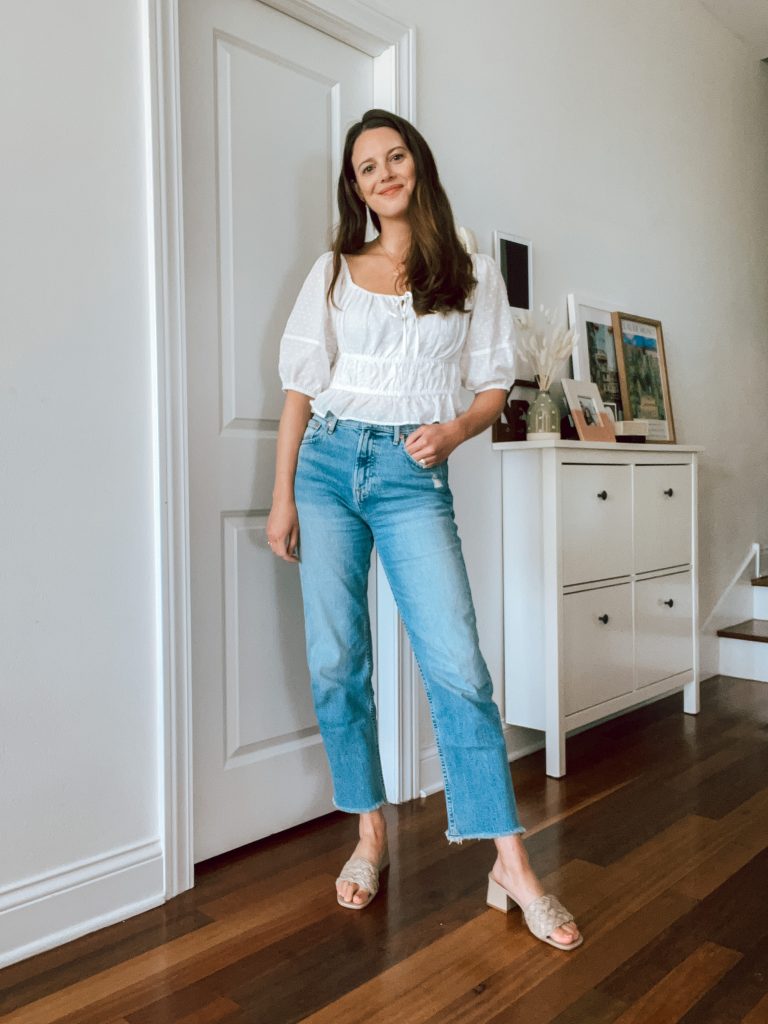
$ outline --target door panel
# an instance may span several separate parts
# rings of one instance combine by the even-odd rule
[[[274,480],[276,430],[284,399],[277,370],[280,336],[303,279],[317,256],[328,248],[341,146],[347,126],[373,104],[373,58],[253,0],[197,0],[180,4],[182,150],[184,207],[190,515],[194,774],[195,862],[332,811],[330,777],[310,699],[298,566],[276,559],[267,547],[265,530]],[[375,624],[375,588],[371,582],[371,606]]]
[[[300,680],[307,674],[304,648],[295,641],[295,609],[301,606],[301,595],[297,573],[283,573],[281,565],[266,545],[260,543],[265,525],[262,516],[224,516],[225,548],[224,596],[226,647],[225,673],[226,739],[226,767],[262,759],[275,746],[278,738],[291,736],[296,747],[302,738],[315,742],[317,728],[308,687],[297,688],[290,702],[285,700],[280,687],[250,686],[250,681],[286,678]],[[263,592],[272,592],[279,598],[275,603],[262,601]]]
[[[327,249],[338,148],[338,85],[331,79],[279,61],[270,53],[223,38],[216,38],[219,210],[223,369],[223,425],[257,424],[261,418],[279,418],[283,396],[274,386],[276,346],[284,325],[283,313],[290,307],[308,260]],[[254,118],[254,97],[267,98]],[[263,346],[246,343],[254,337],[270,341]]]

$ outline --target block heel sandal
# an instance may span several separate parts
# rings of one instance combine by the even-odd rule
[[[570,943],[558,942],[550,937],[550,933],[559,926],[575,920],[573,916],[553,894],[543,894],[529,903],[525,908],[521,908],[525,922],[530,932],[537,938],[559,949],[568,951],[576,948],[583,943],[583,935],[579,934],[579,938]],[[504,913],[520,905],[505,888],[492,877],[489,872],[488,880],[487,905]]]

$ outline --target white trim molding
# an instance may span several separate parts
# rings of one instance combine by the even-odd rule
[[[179,48],[179,0],[145,0],[147,78],[150,191],[149,204],[151,287],[154,297],[151,331],[155,344],[157,562],[158,626],[162,638],[159,669],[162,694],[162,772],[165,778],[163,839],[166,899],[194,886],[192,808],[192,718],[191,714],[189,501],[182,191]],[[262,0],[268,5],[374,57],[374,103],[414,121],[415,104],[414,29],[353,0]],[[391,622],[384,627],[390,636],[400,625]]]
[[[162,904],[164,900],[163,850],[159,838],[153,838],[53,870],[0,889],[0,968],[34,955]]]
[[[374,58],[374,101],[376,106],[392,111],[415,123],[415,33],[413,29],[355,0],[260,0],[266,5],[320,30]]]
[[[147,0],[149,125],[151,157],[151,242],[150,261],[154,303],[156,438],[156,478],[158,557],[156,566],[159,616],[163,762],[160,769],[163,777],[165,891],[167,899],[193,886],[192,803],[192,745],[190,653],[190,607],[186,360],[179,82],[178,0]]]

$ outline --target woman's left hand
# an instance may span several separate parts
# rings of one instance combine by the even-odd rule
[[[426,468],[430,468],[446,460],[452,451],[465,439],[461,427],[455,420],[442,423],[426,424],[421,426],[408,435],[405,444],[408,454],[417,461],[423,461]]]

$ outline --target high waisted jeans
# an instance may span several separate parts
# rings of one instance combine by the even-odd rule
[[[372,650],[367,591],[371,552],[374,542],[413,648],[429,701],[445,787],[449,841],[497,837],[526,831],[519,821],[498,708],[492,698],[492,681],[479,647],[474,608],[454,515],[447,462],[424,469],[405,451],[404,439],[420,425],[388,426],[338,418],[330,412],[323,418],[313,414],[300,444],[295,481],[295,496],[300,524],[299,565],[305,617],[306,645],[314,705],[332,775],[335,807],[353,813],[372,811],[386,801],[378,743],[372,677]]]

